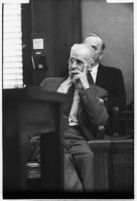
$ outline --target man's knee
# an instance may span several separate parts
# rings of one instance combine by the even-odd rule
[[[92,158],[94,158],[94,154],[92,150],[91,150],[89,146],[88,145],[84,151],[85,157],[90,158],[94,159]]]
[[[87,154],[86,152],[84,156],[87,161],[91,161],[91,163],[94,159],[94,153],[92,151],[88,151]]]
[[[76,156],[77,160],[82,160],[83,162],[86,161],[86,163],[92,163],[94,159],[94,152],[93,154],[92,150],[88,149],[86,150],[85,150],[80,154]]]

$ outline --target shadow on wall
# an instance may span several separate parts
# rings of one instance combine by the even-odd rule
[[[106,51],[103,58],[102,62],[103,64],[121,69],[123,74],[126,88],[127,96],[127,103],[130,103],[133,99],[133,74],[134,70],[133,45],[133,3],[106,3],[106,0],[82,0],[82,28],[83,34],[82,32],[83,38],[87,33],[94,32],[100,34],[104,39],[106,43]]]

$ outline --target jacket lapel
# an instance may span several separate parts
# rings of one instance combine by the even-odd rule
[[[103,82],[102,84],[103,80],[102,78],[103,74],[103,67],[100,63],[99,65],[97,74],[96,83],[95,84],[99,86],[102,86]]]

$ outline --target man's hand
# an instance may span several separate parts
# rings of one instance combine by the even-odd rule
[[[89,88],[90,87],[88,81],[87,76],[85,71],[82,72],[78,70],[75,70],[71,72],[73,76],[72,80],[78,90],[85,89]]]

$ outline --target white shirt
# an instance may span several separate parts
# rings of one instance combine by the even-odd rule
[[[70,112],[69,117],[69,124],[70,126],[74,126],[78,125],[77,113],[79,104],[80,97],[79,96],[78,91],[76,88],[75,90],[73,98],[73,101]]]
[[[93,78],[94,83],[96,83],[96,81],[98,69],[99,64],[97,64],[97,65],[93,67],[90,71],[91,74]]]
[[[69,120],[69,124],[70,126],[74,126],[78,125],[77,114],[79,103],[80,98],[77,90],[75,89],[73,100],[73,101],[70,112],[68,122]],[[62,82],[57,91],[57,92],[66,94],[68,91],[68,90],[72,84],[72,82],[70,78],[69,77],[63,82]],[[93,67],[90,71],[91,74],[93,78],[94,84],[96,81],[98,69],[98,63],[97,65]]]
[[[73,97],[73,101],[70,112],[68,120],[70,126],[73,126],[78,125],[77,114],[78,107],[79,103],[79,98],[80,100],[78,93],[79,92],[75,89],[74,95]],[[57,90],[57,92],[66,94],[67,93],[69,89],[72,84],[72,80],[68,77],[64,82],[62,82]]]
[[[72,81],[70,77],[67,78],[67,79],[62,82],[57,90],[57,92],[66,94],[68,91],[68,90],[72,84]]]

